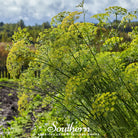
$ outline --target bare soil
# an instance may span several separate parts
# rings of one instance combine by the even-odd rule
[[[6,127],[4,128],[10,127],[9,123],[7,123],[15,119],[14,118],[14,117],[18,117],[18,114],[19,116],[17,101],[18,103],[17,91],[18,93],[17,87],[18,89],[18,84],[16,84],[12,82],[2,81],[4,82],[0,82],[0,134],[2,134],[1,126],[2,127]],[[25,133],[29,134],[31,130],[36,119],[35,118],[32,113],[28,114],[31,116],[31,123],[28,128],[24,128],[25,132]],[[45,109],[45,111],[49,111],[50,109],[50,105],[47,105],[47,107],[41,107],[41,106],[34,110],[37,113],[42,113]]]
[[[18,114],[18,108],[17,103],[18,99],[17,94],[17,88],[16,84],[14,84],[10,82],[0,82],[0,126],[8,127],[8,123],[6,122],[13,120],[15,115],[16,117]]]

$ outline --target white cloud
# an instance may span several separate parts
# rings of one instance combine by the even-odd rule
[[[52,17],[58,13],[62,11],[70,11],[79,10],[79,8],[74,7],[79,4],[82,1],[80,0],[0,0],[0,21],[9,20],[16,21],[20,19],[22,16],[22,19],[27,20],[29,20],[28,21],[33,19],[36,20],[48,19]],[[110,6],[115,6],[115,5],[123,7],[129,9],[136,9],[138,4],[138,0],[85,0],[85,6],[88,11],[89,14],[92,15],[100,12],[104,12],[104,9]]]

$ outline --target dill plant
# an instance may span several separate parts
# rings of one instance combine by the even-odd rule
[[[98,29],[103,30],[107,20],[103,18],[109,16],[108,14],[95,15],[94,18],[98,18],[100,21],[98,27],[91,23],[74,23],[74,21],[80,17],[80,12],[74,11],[76,12],[68,13],[64,12],[59,14],[59,18],[56,16],[54,21],[58,20],[57,26],[43,31],[37,39],[38,44],[35,47],[35,52],[31,52],[27,45],[23,45],[24,38],[15,44],[11,50],[7,62],[7,66],[12,75],[11,67],[13,66],[18,69],[22,68],[18,64],[14,65],[18,61],[28,61],[28,69],[20,75],[19,82],[21,87],[19,91],[28,97],[28,107],[25,107],[24,111],[28,116],[31,111],[36,120],[37,121],[33,122],[34,126],[31,135],[33,137],[37,136],[42,133],[49,133],[44,127],[41,131],[39,127],[50,121],[57,121],[60,126],[66,126],[67,123],[72,122],[78,123],[79,126],[83,125],[89,127],[92,133],[96,133],[105,137],[137,137],[138,135],[137,131],[138,127],[138,116],[137,103],[138,99],[137,95],[138,89],[138,56],[138,45],[137,28],[134,28],[131,34],[129,34],[132,40],[125,48],[126,43],[123,42],[123,38],[119,36],[118,32],[111,29],[109,34],[107,34],[102,31],[98,35]],[[15,57],[14,52],[19,53],[20,49],[16,46],[20,44],[26,48],[21,49],[21,54],[24,55],[24,49],[27,56],[27,60],[24,56],[13,58]],[[44,111],[38,114],[37,110],[41,107],[46,107],[49,105],[48,111]],[[38,94],[42,97],[40,104],[35,104]],[[40,77],[36,78],[33,73],[37,70],[40,70]],[[23,94],[19,99],[19,103],[21,104]],[[123,44],[124,48],[122,52],[120,49]],[[60,17],[64,17],[65,18],[59,21]]]

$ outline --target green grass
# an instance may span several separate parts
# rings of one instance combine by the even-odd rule
[[[2,78],[0,78],[0,82],[14,82],[14,79]]]
[[[9,88],[13,88],[18,87],[18,83],[17,80],[5,78],[0,78],[0,89],[2,85],[2,88],[4,86]]]

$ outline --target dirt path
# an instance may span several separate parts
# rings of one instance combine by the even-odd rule
[[[0,126],[8,127],[6,126],[8,126],[7,122],[13,120],[13,116],[17,116],[18,114],[18,109],[17,102],[18,100],[17,95],[16,91],[17,92],[16,88],[18,87],[15,85],[13,86],[13,84],[8,82],[0,82]],[[13,87],[14,88],[11,88],[11,84]]]

